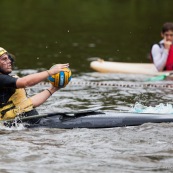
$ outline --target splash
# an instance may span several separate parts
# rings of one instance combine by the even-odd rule
[[[173,107],[172,105],[167,103],[167,104],[160,103],[160,104],[153,107],[152,106],[148,106],[148,107],[143,105],[139,103],[135,103],[134,108],[133,106],[131,110],[130,111],[130,112],[145,113],[169,113],[169,114],[173,113]]]
[[[21,130],[26,129],[24,125],[20,122],[19,123],[19,119],[16,119],[11,123],[6,122],[8,123],[4,122],[6,123],[2,122],[0,122],[0,130],[10,130],[8,131],[14,130],[12,131],[17,130]]]

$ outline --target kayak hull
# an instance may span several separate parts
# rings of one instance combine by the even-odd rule
[[[98,61],[93,61],[90,63],[90,67],[94,70],[98,72],[105,73],[125,73],[138,74],[155,75],[164,74],[167,72],[158,72],[154,64],[150,63],[132,63],[116,62],[112,62],[101,60],[96,60]],[[168,71],[171,72],[173,71]]]
[[[117,127],[132,126],[136,126],[141,125],[145,123],[162,123],[173,122],[173,115],[171,114],[157,114],[127,113],[102,113],[96,112],[92,114],[85,116],[80,115],[80,117],[73,116],[71,117],[67,116],[57,115],[40,119],[39,123],[31,124],[27,123],[26,127],[31,128],[45,127],[46,128],[61,128],[65,129],[82,128],[110,128]]]

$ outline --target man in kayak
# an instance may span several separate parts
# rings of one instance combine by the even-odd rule
[[[158,44],[154,44],[152,47],[151,51],[151,55],[154,63],[158,71],[168,71],[173,70],[173,23],[169,23],[169,22],[163,25],[161,33],[161,37],[163,38]]]
[[[14,60],[12,56],[4,49],[0,47],[0,120],[4,120],[16,117],[18,115],[23,115],[27,116],[35,114],[37,114],[37,112],[34,108],[44,103],[52,94],[58,90],[58,88],[53,86],[29,98],[27,96],[24,88],[35,85],[42,81],[46,79],[50,76],[58,73],[69,66],[69,64],[58,64],[54,66],[54,68],[41,72],[33,74],[28,75],[24,77],[19,78],[19,77],[9,75],[12,71],[13,64]]]

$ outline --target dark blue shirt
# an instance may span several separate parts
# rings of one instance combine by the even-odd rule
[[[9,99],[15,92],[16,88],[16,84],[17,78],[15,78],[11,76],[3,74],[0,74],[0,107],[3,107],[4,103],[5,105]]]

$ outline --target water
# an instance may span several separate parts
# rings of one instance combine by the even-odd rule
[[[172,157],[173,153],[172,146],[172,136],[173,123],[166,123],[156,124],[148,123],[135,127],[122,127],[106,129],[73,129],[69,130],[61,129],[25,129],[21,126],[11,129],[1,127],[0,133],[2,138],[1,145],[2,148],[0,152],[1,163],[0,168],[1,172],[65,172],[63,173],[72,172],[147,172],[172,172]],[[99,106],[105,111],[126,111],[135,112],[164,113],[173,113],[172,100],[172,90],[163,88],[151,89],[153,88],[129,88],[105,86],[95,87],[85,85],[77,86],[69,86],[65,89],[61,90],[53,95],[45,104],[39,107],[38,111],[41,113],[55,111],[71,111]],[[114,75],[106,74],[102,75],[98,73],[85,73],[75,77],[72,81],[100,81],[109,82],[113,80],[119,82],[128,83],[132,81],[138,83],[142,83],[142,79],[148,78],[148,76],[139,75],[137,79],[135,75],[129,75],[127,79],[123,74]],[[47,84],[41,84],[28,89],[28,93],[32,95],[36,92],[40,91],[47,87]],[[161,98],[160,95],[166,95],[170,97]],[[164,84],[169,83],[165,81]]]
[[[73,70],[77,73],[86,72],[90,72],[89,64],[91,57],[100,57],[107,60],[130,62],[151,62],[146,58],[150,52],[151,45],[161,40],[160,33],[161,27],[164,22],[172,20],[172,8],[173,2],[169,0],[164,1],[160,0],[126,0],[122,1],[118,0],[113,1],[109,0],[90,0],[87,2],[83,0],[57,0],[36,0],[38,1],[28,0],[25,1],[21,0],[9,1],[1,0],[0,4],[2,8],[0,12],[1,18],[0,20],[3,25],[0,29],[1,35],[0,45],[16,56],[16,65],[18,69],[37,68],[50,68],[53,63],[60,63],[69,62]]]
[[[146,124],[139,127],[131,127],[121,128],[92,130],[86,129],[61,130],[59,129],[34,129],[8,132],[8,131],[1,132],[1,137],[5,138],[1,143],[2,147],[1,154],[2,161],[1,162],[1,172],[53,172],[132,172],[172,172],[172,138],[171,140],[172,134],[170,129],[173,127],[172,124],[164,124],[160,125],[150,124]]]
[[[49,68],[55,63],[62,63],[69,62],[73,73],[73,81],[94,82],[115,82],[118,84],[126,83],[141,84],[139,87],[122,87],[82,85],[74,86],[70,85],[54,94],[47,102],[38,108],[39,113],[57,111],[74,111],[89,108],[100,107],[104,111],[124,111],[155,113],[173,113],[172,100],[173,96],[172,89],[164,88],[143,88],[141,83],[145,83],[149,76],[141,75],[107,74],[102,74],[94,72],[89,68],[89,64],[96,56],[106,60],[130,62],[150,62],[146,57],[150,51],[150,46],[154,43],[160,40],[160,30],[161,26],[164,22],[172,20],[172,9],[173,1],[169,0],[165,1],[159,0],[126,0],[122,1],[100,0],[85,1],[79,0],[60,0],[56,1],[52,0],[23,1],[21,0],[9,1],[1,0],[0,20],[2,24],[0,28],[1,36],[0,45],[16,56],[16,63],[15,72],[22,76]],[[81,173],[96,172],[100,173],[105,172],[122,172],[126,173],[135,172],[172,172],[173,153],[172,146],[172,136],[173,123],[166,123],[156,124],[148,123],[135,127],[126,127],[106,129],[73,129],[69,130],[61,129],[26,129],[21,125],[11,129],[0,126],[1,143],[0,158],[0,172],[4,173],[9,172],[44,172]],[[46,88],[48,85],[38,85],[27,89],[28,95],[33,95]],[[162,81],[163,84],[172,83],[171,81]]]

